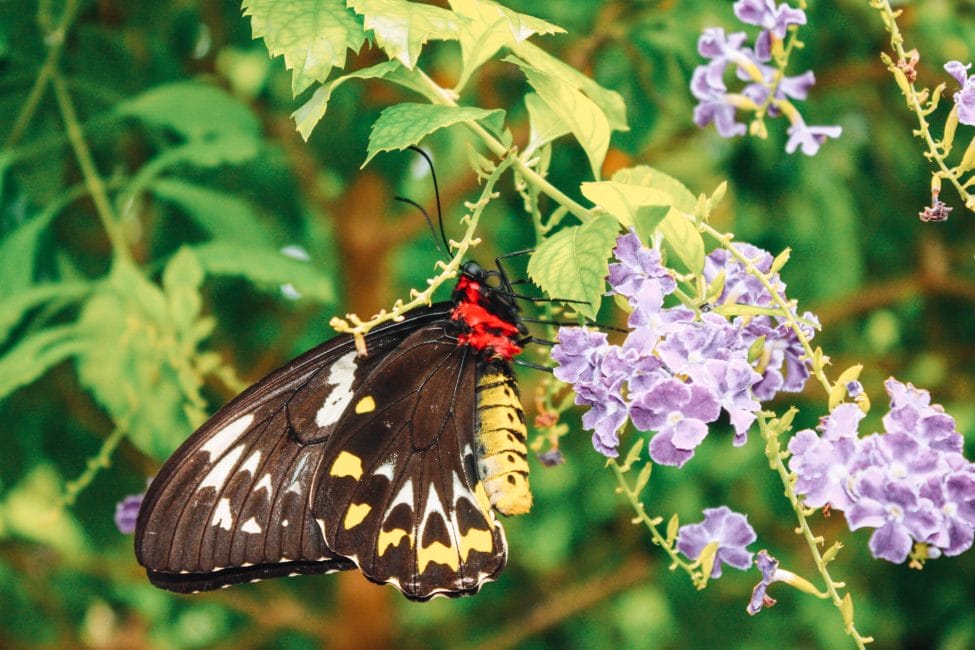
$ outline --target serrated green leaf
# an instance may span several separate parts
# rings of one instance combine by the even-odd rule
[[[541,147],[570,132],[569,128],[537,93],[531,92],[526,95],[524,100],[529,114],[530,132],[529,141],[525,149],[525,155],[530,157],[532,153]]]
[[[235,241],[251,246],[262,246],[273,248],[273,236],[260,217],[249,203],[233,195],[195,184],[191,182],[172,178],[158,178],[152,182],[149,189],[154,196],[178,206],[199,226],[214,238]]]
[[[450,4],[455,13],[469,19],[469,22],[461,27],[460,40],[464,65],[456,88],[462,88],[476,69],[495,54],[501,47],[513,47],[535,34],[544,34],[565,33],[561,27],[540,19],[513,11],[490,0],[450,0]]]
[[[0,300],[0,344],[4,343],[11,331],[30,310],[50,302],[57,301],[68,303],[76,301],[83,297],[90,291],[91,287],[87,282],[60,282],[32,287],[26,290]]]
[[[479,120],[493,130],[500,131],[506,113],[500,109],[489,110],[475,107],[456,107],[411,103],[401,103],[385,109],[372,127],[368,147],[368,153],[362,167],[366,165],[373,156],[382,151],[401,150],[418,143],[426,136],[440,129],[469,120]]]
[[[663,192],[638,185],[613,180],[582,183],[580,188],[583,195],[595,204],[613,215],[626,228],[637,226],[637,216],[642,208],[650,206],[664,206],[663,214],[666,214],[671,204],[671,197]],[[656,210],[644,211],[641,221],[648,225],[658,215]],[[653,227],[645,232],[637,230],[643,241],[650,241],[650,237],[653,233]],[[658,220],[662,220],[662,215]]]
[[[157,86],[117,105],[115,110],[117,114],[137,119],[145,124],[167,129],[175,132],[190,140],[196,140],[233,135],[244,135],[256,138],[260,133],[260,123],[249,108],[218,87],[200,82],[182,81]]]
[[[7,351],[0,359],[0,401],[14,391],[35,381],[52,367],[85,349],[88,343],[78,329],[73,325],[66,325],[41,330],[26,336]]]
[[[625,102],[619,93],[605,88],[578,70],[546,52],[529,41],[523,41],[513,48],[514,52],[531,66],[547,74],[558,78],[583,93],[597,105],[605,115],[613,131],[628,131]]]
[[[128,423],[128,439],[143,452],[156,458],[163,458],[172,452],[194,427],[186,413],[186,407],[203,403],[199,394],[201,379],[193,376],[188,360],[196,351],[180,333],[166,294],[130,263],[116,263],[109,276],[84,305],[76,325],[90,343],[85,352],[77,356],[78,378],[114,420]],[[171,272],[169,281],[176,283],[191,278],[193,272],[185,267]]]
[[[528,81],[548,107],[570,130],[583,148],[587,155],[595,178],[600,178],[600,171],[608,149],[610,137],[610,126],[606,116],[600,107],[579,90],[560,78],[533,67],[524,61],[514,56],[507,56],[504,60],[519,66],[525,74]]]
[[[315,91],[310,99],[292,113],[292,117],[295,121],[297,130],[306,142],[309,138],[313,129],[324,116],[332,93],[337,87],[346,81],[354,78],[361,79],[382,78],[401,66],[397,61],[387,61],[338,77],[325,83]]]
[[[377,45],[384,50],[391,59],[396,58],[405,66],[411,69],[415,66],[424,44],[430,40],[455,40],[459,38],[462,25],[468,20],[450,11],[434,6],[400,0],[348,0],[348,6],[364,17],[364,28],[373,31]]]
[[[686,213],[693,214],[697,201],[695,195],[680,181],[665,173],[645,165],[618,170],[613,176],[611,180],[615,182],[652,189],[663,193],[671,197],[669,204]]]
[[[673,254],[668,260],[676,259],[682,263],[686,270],[693,274],[699,274],[704,269],[705,249],[703,239],[699,231],[691,222],[689,215],[678,211],[671,210],[659,225],[659,229],[663,236],[663,247]]]
[[[292,258],[278,252],[264,249],[245,247],[220,241],[215,241],[193,247],[195,254],[207,275],[240,276],[252,282],[257,286],[278,292],[282,285],[290,284],[302,296],[328,304],[334,300],[334,287],[331,279],[322,275],[321,271],[308,262]]]
[[[528,274],[536,284],[552,298],[583,301],[587,304],[576,304],[572,307],[585,316],[595,319],[605,290],[605,279],[608,273],[608,259],[615,244],[619,228],[616,220],[608,215],[600,215],[582,225],[565,228],[543,242],[529,260]]]
[[[333,68],[345,68],[348,49],[358,53],[365,40],[364,31],[358,20],[347,8],[344,0],[243,0],[244,15],[250,17],[253,38],[263,38],[271,57],[283,55],[286,68],[292,71],[292,91],[295,97],[314,82],[324,82]]]

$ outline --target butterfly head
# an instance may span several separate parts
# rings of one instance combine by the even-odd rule
[[[457,338],[460,345],[468,345],[489,358],[511,359],[522,351],[518,341],[525,333],[525,328],[518,315],[518,310],[510,284],[501,273],[484,269],[475,262],[466,262],[462,268],[461,275],[453,293],[454,308],[450,317],[462,328]]]

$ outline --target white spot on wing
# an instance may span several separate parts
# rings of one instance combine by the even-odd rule
[[[246,533],[255,534],[260,534],[262,530],[261,526],[256,522],[256,518],[252,516],[241,527],[241,531]]]
[[[247,414],[234,420],[225,426],[211,437],[199,450],[208,452],[210,460],[224,453],[247,429],[254,420],[254,414]]]
[[[380,466],[375,470],[374,475],[378,476],[382,476],[386,478],[390,481],[392,481],[394,474],[394,460],[388,461],[390,462],[385,463]]]
[[[244,450],[243,445],[238,445],[219,461],[208,473],[201,482],[198,489],[202,489],[206,487],[213,487],[220,491],[229,477],[234,466]]]
[[[478,509],[478,505],[469,489],[464,486],[460,479],[460,477],[456,472],[452,475],[453,477],[452,486],[454,502],[454,508],[456,511],[456,504],[460,502],[462,499],[467,501],[477,509]]]
[[[388,516],[391,511],[399,504],[404,503],[408,505],[412,511],[414,508],[414,496],[412,480],[406,480],[395,497],[390,503],[384,515],[384,517]]]
[[[273,491],[273,487],[271,481],[271,473],[266,473],[261,479],[255,487],[253,492],[256,492],[262,488],[266,489],[268,493],[268,497]]]
[[[230,502],[229,498],[221,498],[218,503],[211,521],[211,525],[215,526],[219,526],[225,530],[230,531],[233,525],[233,515],[230,509]],[[214,567],[214,571],[218,570]]]
[[[320,427],[325,427],[336,423],[353,397],[352,386],[354,380],[356,351],[352,350],[337,360],[330,368],[326,384],[334,386],[325,401],[316,414],[315,423]]]
[[[301,478],[308,461],[309,456],[304,454],[299,461],[291,476],[291,481],[286,491],[288,493],[302,494]]]
[[[255,475],[261,456],[261,451],[255,450],[242,465],[239,471],[244,472],[248,472]]]

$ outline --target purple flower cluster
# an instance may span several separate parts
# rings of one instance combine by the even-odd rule
[[[764,107],[767,114],[774,117],[785,113],[791,123],[786,151],[791,154],[798,148],[806,155],[814,156],[827,138],[837,138],[841,133],[840,126],[808,126],[790,103],[789,99],[804,100],[816,79],[811,70],[796,76],[779,76],[777,68],[767,64],[772,60],[773,43],[782,41],[791,25],[806,24],[805,12],[783,4],[776,5],[774,0],[740,0],[733,5],[735,14],[741,22],[762,28],[753,48],[746,46],[747,36],[745,32],[726,33],[718,27],[705,29],[698,42],[699,54],[710,61],[694,70],[690,86],[692,94],[699,101],[694,110],[694,121],[700,128],[714,122],[720,137],[743,136],[747,130],[745,124],[736,121],[736,110],[752,111]],[[729,93],[724,78],[726,69],[733,66],[738,79],[747,83],[739,93]]]
[[[128,495],[121,501],[117,503],[114,516],[114,521],[119,531],[124,534],[131,534],[135,532],[140,507],[144,497],[144,493],[140,493],[133,495]]]
[[[649,444],[650,459],[663,465],[681,466],[689,460],[710,431],[708,425],[726,411],[735,432],[734,445],[743,445],[760,404],[780,391],[800,391],[810,372],[801,357],[803,350],[792,328],[770,316],[737,317],[730,321],[713,310],[700,313],[681,305],[664,307],[665,298],[676,290],[676,281],[661,263],[659,252],[643,246],[634,232],[619,237],[614,253],[616,262],[609,266],[609,282],[614,292],[626,299],[632,309],[627,323],[631,329],[621,345],[610,344],[606,334],[577,327],[561,327],[551,356],[559,366],[553,371],[557,378],[573,385],[577,404],[591,407],[583,416],[583,425],[593,432],[593,446],[609,458],[618,456],[619,431],[628,418],[638,430],[655,432]],[[774,300],[760,280],[747,274],[745,266],[725,250],[715,250],[707,258],[703,274],[709,285],[721,275],[724,287],[717,303],[768,307]],[[735,248],[767,276],[771,270],[773,256],[749,244],[737,244]],[[786,288],[776,273],[770,276],[773,289],[780,294]],[[761,351],[754,360],[748,357],[759,340]]]
[[[676,543],[677,550],[692,560],[697,560],[708,544],[716,544],[715,560],[709,578],[719,578],[722,574],[722,563],[745,571],[752,566],[752,553],[745,548],[757,539],[756,533],[748,522],[745,515],[732,511],[726,506],[703,510],[704,520],[700,523],[684,525],[679,528]]]
[[[956,430],[954,419],[939,405],[931,404],[929,393],[891,378],[884,384],[890,399],[890,410],[883,418],[884,431],[860,438],[857,430],[864,413],[854,404],[841,404],[822,420],[818,433],[809,429],[798,432],[789,444],[790,468],[797,476],[796,491],[803,495],[806,506],[818,508],[828,504],[832,509],[843,511],[850,529],[875,528],[868,545],[874,556],[899,564],[907,558],[914,542],[927,545],[927,557],[958,554],[971,547],[975,536],[975,466],[961,455],[963,438]]]
[[[975,125],[975,75],[970,76],[966,73],[972,64],[964,65],[957,61],[950,61],[944,65],[944,70],[954,77],[962,87],[960,91],[954,94],[954,100],[958,110],[958,119],[960,123],[968,125]]]

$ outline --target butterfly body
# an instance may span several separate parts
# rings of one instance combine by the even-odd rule
[[[359,568],[370,581],[395,584],[409,599],[426,600],[437,594],[456,596],[474,593],[503,569],[507,556],[505,536],[494,512],[521,514],[530,509],[525,422],[510,361],[520,350],[524,331],[511,295],[488,285],[493,273],[468,262],[449,301],[409,313],[405,321],[378,327],[366,336],[368,356],[358,356],[351,336],[340,336],[295,359],[232,400],[177,450],[153,481],[143,503],[136,532],[136,554],[153,584],[179,592],[197,591],[271,577]]]

